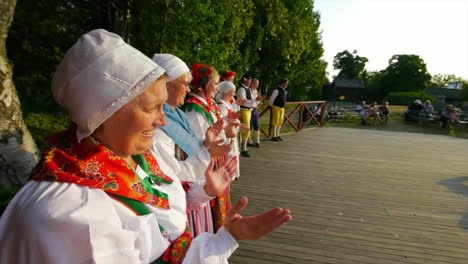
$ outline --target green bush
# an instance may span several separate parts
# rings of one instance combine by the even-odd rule
[[[425,100],[429,100],[433,103],[431,104],[437,103],[437,99],[433,97],[426,93],[422,92],[393,92],[388,94],[384,101],[388,101],[391,105],[408,105],[412,103],[416,100],[418,99],[422,101],[424,103]]]
[[[70,121],[67,115],[63,113],[50,114],[42,113],[29,113],[24,119],[25,123],[29,130],[38,147],[41,149],[45,146],[48,137],[55,133],[65,130],[70,125]]]

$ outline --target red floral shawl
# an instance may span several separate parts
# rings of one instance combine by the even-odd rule
[[[79,144],[76,139],[76,127],[71,127],[70,129],[57,134],[49,138],[49,146],[44,150],[41,162],[37,166],[32,175],[31,180],[40,181],[54,181],[58,182],[71,183],[92,188],[101,189],[107,193],[114,194],[145,203],[164,209],[169,209],[168,196],[164,193],[160,192],[156,195],[145,191],[142,182],[131,167],[121,158],[115,153],[103,145],[98,143],[90,137],[83,139]],[[173,180],[164,174],[161,170],[156,160],[148,149],[143,155],[147,162],[150,170],[160,181],[172,184]]]

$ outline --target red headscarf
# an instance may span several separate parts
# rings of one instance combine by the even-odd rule
[[[207,88],[206,87],[206,83],[207,83],[209,79],[209,75],[211,74],[212,70],[209,66],[201,64],[193,64],[191,67],[191,73],[193,78],[191,82],[192,85],[194,89],[201,87],[203,89]]]
[[[228,72],[224,73],[221,77],[221,80],[225,80],[230,77],[235,77],[236,75],[237,74],[233,71]]]

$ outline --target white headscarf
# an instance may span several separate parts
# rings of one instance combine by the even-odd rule
[[[85,34],[67,51],[52,80],[52,92],[56,101],[68,111],[71,119],[77,126],[77,137],[78,141],[88,136],[115,112],[134,98],[142,93],[156,80],[164,74],[164,70],[143,54],[123,41],[119,36],[101,29],[97,29]]]
[[[166,70],[168,77],[165,82],[169,82],[176,79],[185,73],[191,71],[188,67],[181,59],[174,55],[170,54],[154,54],[153,59],[156,63]]]
[[[223,81],[218,84],[218,91],[216,95],[215,96],[215,101],[217,101],[217,102],[222,99],[222,95],[226,93],[232,91],[230,90],[235,90],[236,88],[234,84],[228,81]]]

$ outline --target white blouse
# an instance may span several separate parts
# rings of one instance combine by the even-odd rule
[[[197,151],[183,161],[180,161],[175,158],[175,149],[176,145],[173,139],[166,134],[161,128],[157,128],[153,137],[153,143],[152,150],[159,152],[162,160],[171,168],[181,181],[186,181],[193,182],[197,180],[204,182],[205,177],[204,174],[210,162],[211,158],[210,154],[205,147],[202,147]]]
[[[173,176],[173,170],[155,154],[161,169],[175,181],[171,184],[153,185],[153,187],[168,194],[171,209],[167,210],[145,204],[152,214],[138,216],[121,203],[109,197],[104,191],[68,183],[30,181],[20,191],[10,203],[0,221],[0,255],[3,263],[149,263],[160,257],[170,244],[169,239],[175,239],[185,231],[187,221],[185,193],[178,178]],[[206,263],[228,263],[228,259],[239,245],[226,229],[222,228],[215,234],[204,233],[193,240],[183,263],[197,264]],[[203,201],[203,189],[199,186],[191,189],[187,198],[189,204]],[[136,171],[142,179],[148,176],[139,166]],[[165,229],[168,235],[160,233],[159,224]]]

